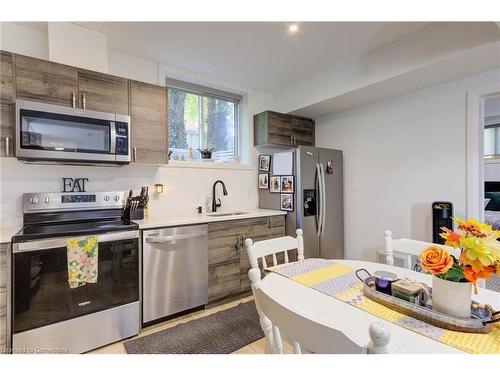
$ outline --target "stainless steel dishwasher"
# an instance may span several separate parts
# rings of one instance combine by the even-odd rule
[[[178,227],[143,231],[143,324],[208,303],[208,225],[201,225]]]

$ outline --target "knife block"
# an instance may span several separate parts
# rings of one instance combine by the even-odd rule
[[[129,207],[124,210],[124,217],[125,221],[129,222],[133,220],[140,220],[144,219],[144,208],[132,209]]]

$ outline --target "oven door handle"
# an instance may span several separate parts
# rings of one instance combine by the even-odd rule
[[[59,238],[52,238],[48,239],[36,240],[27,242],[13,243],[13,253],[17,253],[50,249],[64,247],[66,247],[66,239],[72,237],[63,237]],[[129,231],[111,232],[97,235],[98,243],[116,241],[139,238],[139,230],[132,230],[134,231]]]

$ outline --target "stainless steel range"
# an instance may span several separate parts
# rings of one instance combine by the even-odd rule
[[[13,352],[42,353],[61,352],[80,353],[138,334],[140,327],[139,280],[139,233],[137,224],[124,221],[122,215],[125,199],[124,192],[97,192],[93,193],[40,193],[23,195],[23,213],[24,228],[13,237],[11,264],[12,274],[12,290],[8,324]],[[66,239],[84,235],[96,235],[98,239],[98,275],[96,283],[91,283],[71,289],[68,282],[68,267]]]

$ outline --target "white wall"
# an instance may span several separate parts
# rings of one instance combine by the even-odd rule
[[[153,84],[159,84],[158,67],[158,63],[154,61],[151,61],[117,52],[109,49],[108,54],[108,70],[110,74],[124,77]]]
[[[36,29],[18,25],[12,22],[0,22],[0,49],[8,51],[15,51],[19,54],[26,55],[42,59],[48,60],[49,56],[48,45],[48,33]]]
[[[106,34],[67,22],[48,22],[48,36],[49,60],[54,62],[105,73],[108,73],[108,51],[107,38]]]
[[[242,161],[248,164],[247,168],[235,169],[217,169],[174,167],[158,167],[136,164],[120,168],[106,167],[48,166],[23,164],[14,159],[0,158],[0,180],[1,184],[0,207],[1,226],[10,226],[21,222],[21,194],[27,192],[61,191],[61,177],[89,177],[88,191],[137,189],[142,185],[151,185],[155,183],[163,183],[167,189],[163,195],[152,199],[151,215],[174,213],[194,212],[196,206],[205,206],[206,200],[211,195],[211,185],[218,179],[222,179],[226,184],[229,195],[222,198],[224,209],[248,209],[258,207],[256,156],[253,146],[252,115],[261,111],[272,108],[273,98],[271,94],[227,82],[223,82],[182,69],[108,50],[109,66],[108,73],[129,78],[164,85],[166,74],[202,84],[209,84],[217,88],[235,91],[243,95],[241,114],[241,133],[248,141],[242,145]],[[1,48],[13,52],[44,59],[48,59],[48,48],[47,39],[42,38],[43,33],[38,30],[3,22],[1,26]],[[20,38],[21,33],[27,37]]]
[[[221,198],[223,203],[223,209],[248,209],[257,207],[257,199],[256,176],[253,170],[202,169],[179,167],[157,167],[146,165],[131,165],[123,167],[56,166],[45,166],[24,164],[14,159],[8,159],[2,158],[0,162],[1,166],[1,204],[2,226],[10,226],[21,222],[21,194],[27,192],[42,192],[61,191],[62,185],[61,177],[89,177],[90,181],[86,185],[88,191],[109,191],[116,190],[127,191],[131,188],[138,189],[144,185],[151,185],[155,183],[162,183],[165,187],[165,192],[158,196],[151,195],[151,216],[166,214],[196,212],[196,206],[206,206],[206,200],[210,197],[212,185],[217,179],[221,179],[225,182],[229,195]]]
[[[431,202],[439,200],[452,201],[455,215],[465,216],[466,196],[465,188],[466,176],[465,160],[466,89],[487,86],[500,81],[500,70],[482,74],[428,88],[415,92],[321,118],[316,119],[316,144],[321,147],[338,148],[344,151],[344,169],[346,258],[374,260],[376,248],[383,247],[383,234],[385,229],[391,229],[396,237],[404,237],[427,241],[431,241]]]

